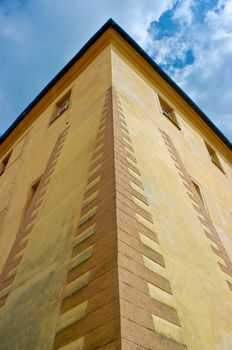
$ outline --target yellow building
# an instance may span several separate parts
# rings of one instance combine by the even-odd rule
[[[1,138],[0,161],[0,350],[80,350],[84,349],[173,350],[232,350],[232,193],[231,144],[202,112],[117,24],[110,19],[36,98]]]

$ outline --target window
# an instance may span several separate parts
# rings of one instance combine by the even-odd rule
[[[223,173],[224,171],[222,167],[221,163],[217,154],[214,149],[205,142],[206,147],[211,160]]]
[[[169,106],[163,99],[158,96],[161,109],[162,114],[166,116],[174,125],[180,129],[180,127],[175,114],[174,109]]]
[[[38,188],[41,178],[40,177],[37,181],[32,184],[30,189],[29,192],[27,202],[25,207],[24,214],[25,215],[31,203]]]
[[[10,158],[11,154],[11,151],[0,163],[0,177],[5,171]]]
[[[51,119],[50,120],[50,124],[52,123],[62,114],[69,108],[70,103],[70,99],[71,91],[70,91],[67,93],[57,102],[54,113],[53,114]]]
[[[6,208],[0,211],[0,236],[3,231],[3,226],[5,217],[7,210]]]
[[[205,204],[202,193],[200,186],[193,180],[192,181],[192,182],[194,186],[194,187],[196,190],[198,194],[200,199],[204,206],[205,206]]]

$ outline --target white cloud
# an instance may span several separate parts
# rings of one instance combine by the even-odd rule
[[[133,38],[143,47],[146,48],[150,39],[150,37],[147,29],[149,28],[151,22],[159,19],[163,12],[168,10],[168,9],[172,8],[176,0],[159,1],[149,0],[144,1],[130,1],[130,5],[127,10],[128,12],[124,21],[120,18],[122,14],[119,14],[118,19],[119,24],[127,31],[128,31]],[[128,20],[128,16],[132,17]]]
[[[232,0],[219,0],[218,5],[205,14],[204,22],[198,23],[193,10],[201,3],[210,3],[210,0],[164,0],[160,1],[148,0],[110,0],[66,0],[64,5],[64,0],[14,0],[0,2],[0,94],[1,98],[0,125],[0,134],[5,130],[40,91],[102,25],[110,16],[114,19],[143,47],[151,54],[155,56],[156,61],[160,64],[169,64],[169,72],[175,80],[228,136],[232,138],[230,103],[232,96],[231,88],[232,74],[231,62],[232,58],[232,43],[231,39],[232,21]],[[169,37],[158,40],[154,38],[156,31],[149,33],[150,22],[158,21],[162,13],[173,8],[173,18],[179,25],[179,30]],[[177,69],[170,64],[170,59],[178,59],[183,61],[189,48],[193,52],[195,59],[194,64]]]
[[[197,0],[181,0],[174,13],[173,17],[174,19],[179,21],[183,24],[190,25],[192,21],[193,16],[192,11],[192,7],[194,6],[194,2]]]
[[[232,112],[231,108],[232,94],[231,84],[232,80],[232,0],[221,0],[214,9],[207,10],[200,22],[197,13],[200,2],[190,1],[181,1],[181,7],[177,7],[173,14],[173,18],[178,26],[178,30],[174,32],[172,36],[158,40],[154,39],[149,49],[159,64],[169,64],[168,70],[172,77],[182,88],[206,113],[210,118],[225,134],[228,138],[232,139]],[[183,61],[188,50],[192,51],[195,58],[194,63],[180,68],[173,66],[173,61],[178,58]],[[182,19],[186,14],[187,20]],[[158,46],[157,50],[153,49]]]
[[[138,0],[97,0],[66,0],[64,5],[64,0],[24,0],[2,1],[0,5],[0,94],[4,96],[1,102],[0,121],[0,133],[2,133],[50,80],[72,57],[99,28],[111,17],[117,22],[142,45],[146,44],[148,37],[147,28],[152,20],[157,20],[163,12],[173,5],[174,0],[155,1],[151,0],[142,1]]]

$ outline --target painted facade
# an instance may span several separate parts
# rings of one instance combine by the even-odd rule
[[[109,26],[46,92],[2,142],[0,152],[1,165],[0,194],[0,350],[58,349],[63,350],[104,349],[232,350],[232,167],[231,149],[156,70],[130,44],[113,26]]]

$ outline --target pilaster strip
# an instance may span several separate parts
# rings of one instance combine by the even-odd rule
[[[95,147],[89,168],[89,174],[84,195],[79,222],[74,239],[61,306],[54,343],[54,349],[72,348],[81,338],[81,349],[92,349],[117,343],[122,338],[142,346],[146,347],[146,340],[142,335],[137,343],[136,327],[138,332],[151,332],[152,349],[168,350],[166,349],[180,350],[187,349],[183,343],[182,330],[175,306],[169,281],[166,275],[165,263],[160,249],[157,245],[158,240],[153,227],[153,219],[149,209],[149,203],[144,193],[141,178],[124,114],[116,92],[114,88],[107,90],[105,102],[99,124],[99,128],[96,137]],[[124,330],[134,325],[128,335]],[[147,243],[148,239],[153,240],[150,248]],[[133,333],[133,340],[128,338]]]
[[[36,192],[30,204],[28,209],[25,214],[18,231],[14,242],[7,258],[0,276],[0,308],[6,304],[7,300],[12,289],[13,282],[20,267],[20,264],[23,258],[26,247],[31,233],[33,229],[40,211],[42,203],[47,191],[48,185],[51,179],[53,173],[65,140],[68,131],[68,127],[65,130],[61,132],[57,139],[50,157],[47,164],[41,180],[38,187]]]
[[[114,87],[112,91],[113,101],[113,114],[114,136],[117,141],[114,154],[115,162],[116,204],[118,251],[119,284],[121,326],[121,336],[123,340],[151,349],[186,349],[184,342],[182,329],[176,308],[175,303],[165,265],[165,261],[160,248],[157,236],[154,229],[153,218],[150,211],[149,202],[145,194],[140,172],[134,149],[119,96]],[[134,185],[138,185],[131,179],[131,173],[140,185],[137,191]],[[126,141],[130,143],[130,149],[123,143],[126,135]],[[149,346],[146,340],[149,336]]]
[[[209,213],[206,209],[199,196],[194,186],[190,176],[177,150],[172,141],[170,136],[164,131],[160,130],[165,143],[177,169],[180,177],[190,199],[191,199],[193,207],[198,217],[199,222],[203,225],[204,229],[204,233],[211,243],[210,246],[212,250],[216,257],[221,259],[218,262],[219,267],[223,273],[232,278],[232,266],[232,262],[229,256],[213,223]],[[232,292],[232,279],[226,280],[229,287]]]
[[[117,260],[116,204],[114,157],[112,111],[112,99],[111,88],[106,93],[105,102],[99,123],[92,157],[89,167],[89,172],[78,225],[76,230],[69,262],[67,275],[54,342],[54,349],[76,349],[75,345],[78,341],[78,349],[95,349],[107,344],[117,344],[120,336]]]

